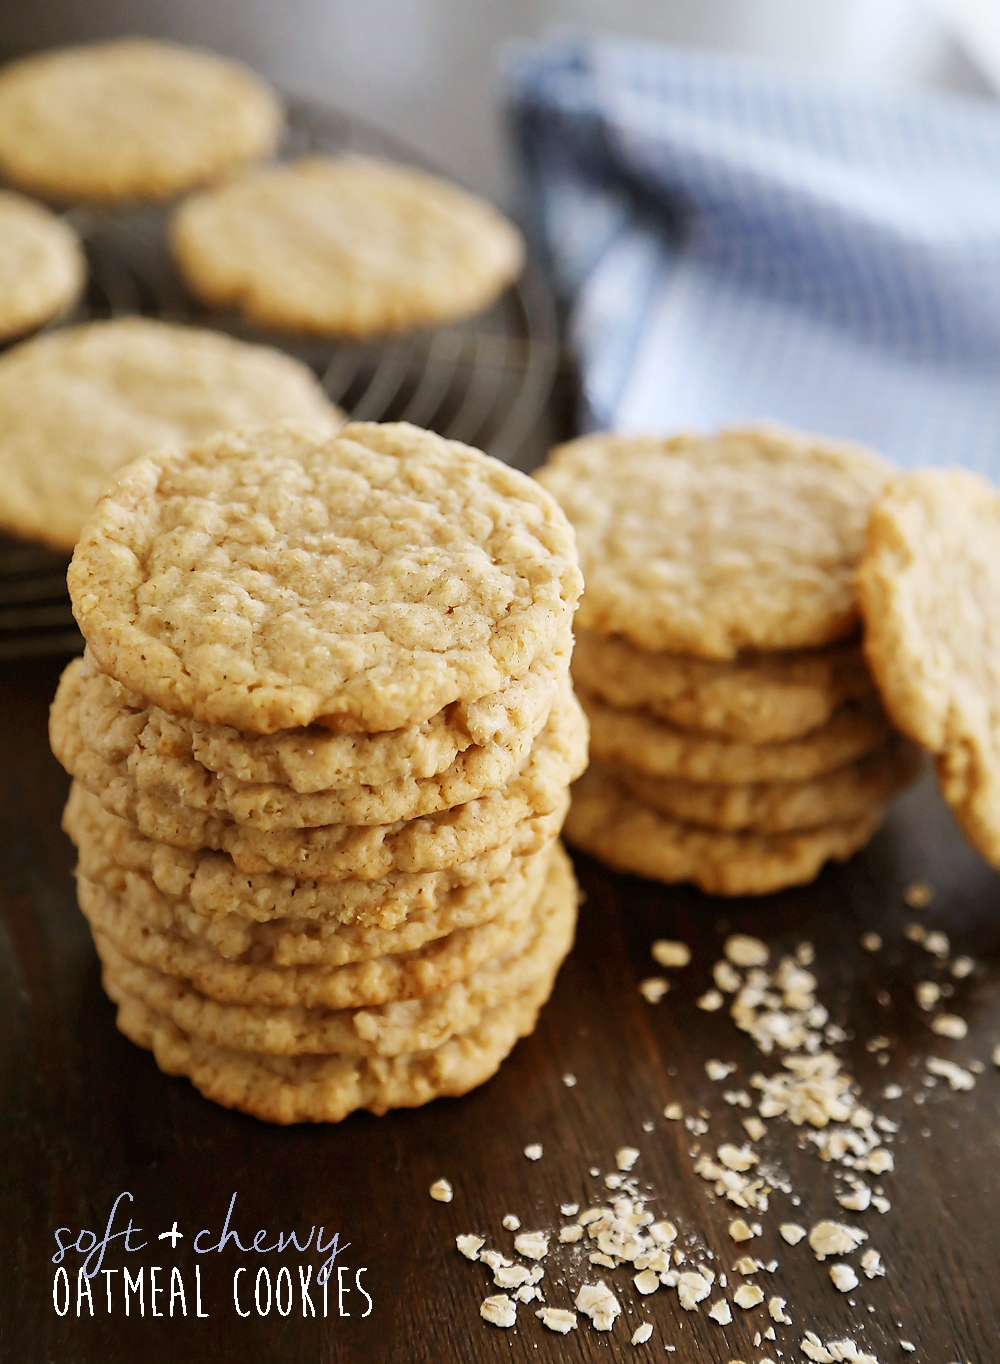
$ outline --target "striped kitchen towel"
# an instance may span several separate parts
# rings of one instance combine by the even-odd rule
[[[669,431],[764,419],[867,442],[905,465],[961,463],[1000,478],[1000,107],[988,101],[943,95],[877,93],[732,57],[607,37],[570,37],[510,51],[504,65],[513,121],[527,176],[535,228],[568,312],[569,338],[580,369],[584,429]]]

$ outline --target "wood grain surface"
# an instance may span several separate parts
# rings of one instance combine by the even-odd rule
[[[0,677],[0,1060],[2,1088],[0,1357],[6,1360],[114,1364],[168,1361],[517,1361],[671,1359],[678,1364],[795,1359],[805,1329],[826,1340],[850,1336],[881,1361],[992,1364],[1000,1355],[1000,1074],[989,1061],[1000,1034],[1000,879],[963,843],[929,778],[899,803],[873,845],[844,867],[829,867],[813,886],[756,901],[725,901],[612,874],[584,857],[576,860],[586,897],[576,945],[534,1036],[522,1043],[494,1080],[468,1097],[378,1119],[360,1114],[335,1127],[275,1128],[210,1104],[118,1034],[72,883],[73,850],[58,826],[68,781],[48,752],[46,720],[60,665],[52,661],[2,665]],[[724,1327],[680,1308],[673,1291],[640,1298],[627,1271],[597,1271],[613,1285],[625,1310],[611,1334],[597,1334],[586,1321],[567,1338],[552,1334],[522,1305],[516,1331],[498,1331],[479,1320],[478,1305],[490,1288],[486,1269],[456,1254],[454,1236],[472,1230],[509,1249],[501,1218],[513,1211],[527,1228],[559,1226],[559,1203],[601,1201],[603,1186],[588,1170],[612,1171],[616,1147],[640,1148],[635,1172],[655,1209],[712,1250],[722,1270],[739,1255],[726,1233],[732,1213],[693,1172],[692,1146],[743,1140],[739,1109],[726,1107],[703,1066],[712,1057],[739,1063],[728,1085],[745,1086],[755,1069],[776,1069],[722,1012],[709,1015],[695,1008],[727,931],[762,935],[777,950],[814,942],[820,999],[852,1036],[839,1050],[875,1108],[903,1124],[894,1144],[896,1172],[882,1179],[893,1210],[844,1216],[834,1201],[832,1173],[783,1120],[772,1120],[759,1149],[786,1172],[802,1206],[777,1192],[752,1253],[780,1264],[761,1284],[786,1299],[795,1323],[754,1347],[753,1334],[769,1324],[761,1307]],[[52,1298],[56,1228],[104,1230],[112,1205],[127,1190],[114,1231],[133,1219],[135,1254],[112,1242],[103,1268],[145,1268],[145,1315],[124,1315],[121,1272],[93,1280],[94,1315],[75,1315],[77,1253],[67,1254],[70,1311],[58,1317]],[[332,1284],[326,1320],[313,1283],[316,1317],[303,1316],[296,1268],[320,1264],[315,1253],[193,1252],[192,1240],[203,1227],[217,1241],[234,1192],[233,1226],[247,1245],[258,1230],[340,1233],[344,1317]],[[843,1298],[804,1244],[791,1249],[777,1237],[777,1222],[834,1216],[865,1227],[889,1272]],[[978,964],[950,1003],[970,1024],[962,1043],[933,1037],[912,996],[931,959],[902,934],[913,918],[946,931]],[[644,1003],[636,983],[655,972],[648,946],[655,936],[684,938],[695,957],[659,1005]],[[970,1094],[923,1086],[921,1059],[929,1054],[988,1063]],[[289,1316],[256,1314],[252,1286],[262,1265],[274,1281],[287,1265],[296,1295]],[[551,1253],[544,1286],[548,1305],[568,1306],[588,1267],[568,1254]],[[148,1278],[154,1264],[166,1290],[172,1265],[181,1270],[188,1314],[151,1314]],[[709,1134],[698,1138],[661,1114],[672,1101],[711,1113]],[[932,904],[918,914],[904,906],[903,889],[917,879],[935,886]],[[880,1067],[863,1042],[878,1032],[890,1038],[889,1066]],[[433,1203],[426,1191],[442,1175],[455,1186],[451,1204]],[[883,934],[884,951],[867,955],[857,941],[865,929]],[[650,1344],[632,1348],[629,1336],[642,1319],[655,1326]],[[203,1318],[194,1317],[195,1267],[200,1268]],[[894,1103],[878,1098],[890,1081],[905,1091]],[[235,1311],[232,1278],[241,1265],[241,1310]],[[534,1140],[545,1150],[534,1164],[521,1153]],[[158,1239],[175,1224],[183,1240]]]

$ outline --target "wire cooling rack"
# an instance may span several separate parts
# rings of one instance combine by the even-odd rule
[[[275,345],[311,365],[330,398],[358,420],[406,420],[477,447],[512,464],[522,463],[550,398],[559,360],[558,324],[553,298],[539,266],[530,260],[521,278],[489,311],[467,321],[360,344],[290,336],[249,328],[237,315],[207,311],[186,294],[169,258],[166,235],[170,207],[143,206],[109,210],[80,207],[66,214],[84,241],[89,267],[88,291],[79,309],[56,325],[137,313],[170,321],[208,326],[244,340]],[[79,651],[83,643],[72,619],[65,587],[66,557],[0,536],[0,659]],[[367,154],[431,168],[420,156],[378,128],[336,110],[299,100],[288,100],[288,132],[280,154],[284,159],[310,152]]]

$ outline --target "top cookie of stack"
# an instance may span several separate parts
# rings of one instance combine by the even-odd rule
[[[560,502],[576,530],[585,580],[573,673],[591,724],[594,765],[575,791],[566,836],[616,867],[668,881],[691,880],[712,893],[758,894],[811,879],[826,859],[848,857],[879,825],[883,801],[913,778],[915,755],[889,728],[860,649],[854,578],[871,506],[892,471],[879,457],[861,448],[770,429],[742,429],[709,438],[590,436],[555,450],[538,477]]]
[[[277,1121],[336,1120],[357,1106],[380,1110],[470,1088],[485,1079],[533,1022],[572,939],[576,885],[556,841],[567,803],[566,789],[586,762],[586,724],[568,684],[571,622],[581,584],[571,529],[552,498],[528,478],[478,452],[406,425],[349,424],[334,437],[290,422],[215,436],[203,444],[138,460],[124,470],[85,526],[68,579],[89,654],[65,673],[51,715],[52,748],[75,778],[65,824],[81,851],[80,890],[123,1030],[212,1097]]]

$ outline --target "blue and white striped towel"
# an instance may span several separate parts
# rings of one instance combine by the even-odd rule
[[[744,419],[768,419],[870,443],[905,465],[962,463],[1000,478],[1000,108],[986,101],[934,95],[886,95],[837,85],[816,76],[783,72],[735,58],[612,38],[573,38],[522,48],[508,58],[506,69],[516,132],[526,165],[537,227],[559,291],[570,303],[570,339],[581,369],[585,429],[643,430],[708,429]]]

